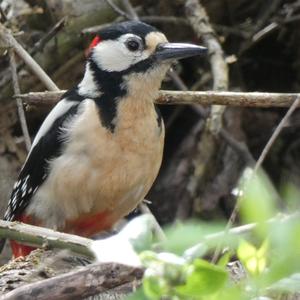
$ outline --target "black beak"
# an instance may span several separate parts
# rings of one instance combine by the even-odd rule
[[[193,44],[183,43],[167,43],[163,44],[159,44],[156,49],[155,53],[155,57],[158,61],[173,60],[185,58],[194,56],[199,55],[206,55],[208,51],[206,47],[198,46]]]

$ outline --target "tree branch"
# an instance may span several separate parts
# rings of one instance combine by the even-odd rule
[[[111,0],[105,0],[106,2],[114,11],[115,12],[121,16],[127,19],[131,19],[130,15],[129,15],[121,9]]]
[[[224,58],[224,54],[222,48],[210,23],[209,18],[204,7],[202,5],[198,0],[187,0],[185,4],[185,13],[194,31],[199,38],[201,38],[208,49],[212,75],[213,75],[213,90],[217,91],[228,90],[228,69],[227,64]],[[214,105],[211,110],[208,127],[212,133],[217,133],[221,130],[222,126],[224,107],[216,105]]]
[[[129,0],[122,0],[122,3],[124,7],[128,13],[131,19],[134,20],[139,20],[139,17],[135,11]]]
[[[282,130],[286,124],[288,120],[293,113],[298,107],[300,103],[300,96],[297,96],[293,103],[280,122],[276,128],[268,142],[261,153],[257,162],[254,169],[255,172],[260,168],[266,157],[272,146],[278,137]]]
[[[49,245],[50,247],[62,249],[69,249],[76,253],[89,257],[94,258],[93,252],[90,249],[91,245],[93,241],[87,238],[69,234],[59,232],[49,229],[26,224],[17,222],[11,222],[0,220],[0,237],[2,237],[18,241],[27,244],[41,247],[45,245]]]
[[[16,99],[18,114],[20,121],[22,131],[24,138],[27,151],[29,152],[29,151],[31,147],[31,141],[28,129],[26,118],[22,101],[19,97],[16,97]],[[20,87],[18,79],[17,68],[15,58],[15,54],[13,49],[9,49],[10,62],[10,66],[12,78],[14,93],[15,95],[21,93]]]
[[[222,105],[238,107],[254,107],[259,108],[282,107],[282,108],[291,106],[299,95],[295,93],[277,93],[255,92],[228,92],[206,91],[173,91],[161,90],[159,96],[156,100],[156,104],[169,105],[188,105],[192,104],[209,105]],[[20,98],[27,104],[31,106],[44,107],[50,107],[55,105],[59,101],[61,96],[66,92],[62,90],[55,92],[32,92],[27,94],[15,95]]]

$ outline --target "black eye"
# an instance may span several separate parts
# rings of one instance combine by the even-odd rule
[[[142,48],[142,46],[141,41],[134,39],[130,39],[126,41],[126,46],[128,49],[129,50],[133,52],[138,50]]]

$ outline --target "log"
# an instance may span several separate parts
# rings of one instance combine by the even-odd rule
[[[39,300],[45,300],[84,299],[84,298],[110,291],[115,288],[130,283],[132,286],[131,291],[139,285],[139,281],[143,275],[143,270],[140,268],[111,263],[102,264],[97,263],[83,268],[79,271],[75,271],[34,283],[22,286],[2,296],[1,300],[15,300],[19,299],[28,300],[34,299]],[[129,289],[126,285],[126,291]]]

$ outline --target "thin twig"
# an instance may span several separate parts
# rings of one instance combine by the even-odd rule
[[[289,118],[295,110],[296,110],[300,103],[300,95],[298,95],[292,104],[287,112],[279,124],[266,145],[263,150],[260,156],[255,165],[253,175],[251,176],[255,176],[257,172],[260,168],[271,148],[281,132]],[[230,216],[230,217],[226,226],[226,231],[228,231],[237,218],[238,213],[241,203],[242,199],[243,198],[239,197]],[[221,245],[220,243],[217,252],[216,250],[214,254],[219,253]],[[216,260],[216,255],[214,255],[214,260]]]
[[[263,8],[262,10],[262,14],[258,17],[255,27],[254,31],[256,32],[261,30],[269,21],[273,13],[277,10],[280,5],[282,1],[283,0],[274,0],[269,4],[267,9]]]
[[[167,74],[172,80],[179,90],[184,91],[188,91],[189,89],[188,87],[178,74],[177,71],[176,73],[172,67],[168,72]],[[171,127],[171,126],[178,116],[182,113],[185,108],[186,107],[181,106],[179,107],[177,107],[172,113],[168,119],[167,123],[165,124],[166,128],[166,130]],[[205,116],[205,112],[203,108],[199,105],[193,104],[191,106],[196,113],[201,115],[203,117]]]
[[[152,24],[170,24],[176,26],[186,26],[190,27],[191,25],[188,20],[182,17],[166,16],[162,16],[151,15],[147,16],[140,16],[139,19],[140,21]],[[249,34],[241,29],[242,28],[233,28],[228,26],[217,24],[212,24],[212,25],[215,29],[216,30],[228,35],[229,34],[235,35],[244,38],[249,38]],[[83,35],[84,34],[94,34],[103,29],[108,27],[112,24],[110,23],[106,23],[104,24],[98,25],[86,28],[82,30]],[[293,20],[291,21],[295,21],[297,20]],[[120,18],[119,16],[118,19]]]
[[[173,82],[179,90],[183,91],[187,91],[188,89],[187,85],[186,85],[180,77],[177,72],[173,71],[175,70],[171,68],[170,71],[169,69],[167,75],[171,78]]]
[[[30,55],[33,55],[40,51],[42,51],[45,46],[52,38],[56,36],[58,32],[64,28],[67,18],[68,17],[64,17],[56,23],[38,42],[36,42],[32,49],[29,51]]]
[[[131,19],[131,16],[118,7],[112,0],[105,0],[108,5],[118,14],[122,16],[127,19]]]
[[[41,39],[36,42],[32,48],[28,51],[31,56],[33,56],[37,53],[43,51],[43,50],[46,45],[52,38],[56,36],[56,35],[64,26],[67,18],[65,17],[64,17],[53,26]],[[6,76],[5,71],[1,80],[1,85],[3,86],[7,84],[10,80],[10,76]],[[22,61],[17,64],[17,71],[20,71],[25,65],[25,63],[26,62]]]
[[[129,1],[130,0],[122,0],[123,5],[126,10],[130,16],[131,19],[134,20],[139,20],[139,18],[136,12],[135,11],[135,10]]]
[[[300,96],[298,93],[276,93],[254,92],[236,92],[200,91],[176,91],[160,90],[159,95],[155,102],[162,105],[189,105],[193,104],[210,105],[220,105],[236,107],[247,107],[262,108],[279,107],[283,108],[290,107],[294,102],[296,97]],[[25,94],[15,95],[22,99],[27,105],[50,107],[55,105],[66,91],[64,90],[54,92],[33,92]]]
[[[250,234],[261,224],[257,223],[251,223],[240,226],[232,228],[226,227],[224,231],[219,232],[207,235],[203,237],[202,242],[186,250],[184,256],[187,258],[192,260],[198,257],[199,252],[203,252],[204,245],[208,250],[214,248],[217,243],[217,248],[219,245],[219,241],[231,237],[238,236],[240,237],[245,235]],[[289,215],[284,215],[280,214],[277,216],[266,221],[265,223],[271,225],[279,223],[279,222],[283,224],[292,220],[299,220],[299,212],[293,214]]]
[[[38,64],[29,54],[16,40],[12,35],[8,29],[0,23],[0,38],[8,48],[13,48],[18,56],[21,58],[32,71],[44,84],[50,91],[56,91],[60,90],[58,88],[52,80]]]
[[[222,128],[220,132],[220,136],[226,141],[228,145],[238,153],[241,158],[245,161],[246,165],[251,166],[253,166],[255,162],[255,161],[250,152],[247,146],[244,142],[240,142],[235,139],[226,129]]]
[[[27,151],[29,152],[31,147],[31,142],[29,133],[25,114],[22,100],[18,97],[16,97],[17,108],[22,131],[24,138]],[[14,93],[16,95],[21,93],[18,79],[16,63],[15,58],[15,54],[13,49],[9,49],[10,64]]]
[[[294,111],[296,110],[300,103],[300,96],[297,96],[294,102],[287,112],[278,125],[276,129],[273,133],[271,137],[266,145],[263,150],[255,166],[254,170],[255,172],[260,168],[266,157],[271,148],[275,141],[278,137],[288,120]]]

